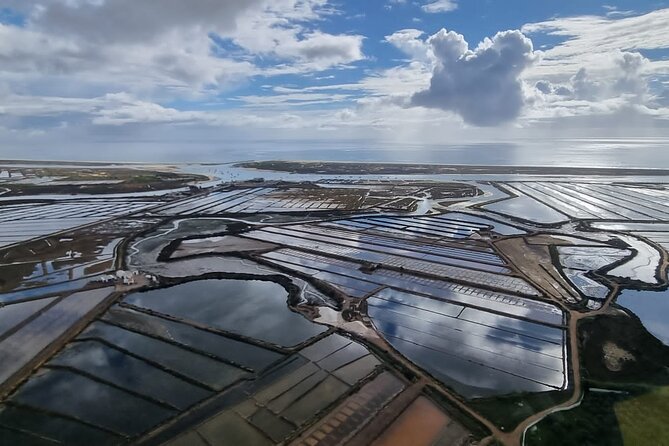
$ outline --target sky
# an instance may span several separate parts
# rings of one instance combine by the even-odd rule
[[[410,145],[509,141],[556,138],[668,138],[669,126],[669,2],[647,0],[596,2],[589,0],[187,0],[0,0],[0,158],[32,157],[78,159],[114,155],[115,148],[128,147],[148,160],[162,157],[161,146],[185,152],[204,146],[220,151],[277,141],[304,147],[325,143],[332,148],[339,141],[381,144],[385,141]]]

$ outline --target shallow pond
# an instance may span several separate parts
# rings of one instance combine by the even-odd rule
[[[132,294],[125,299],[127,303],[179,318],[283,346],[295,346],[325,331],[325,327],[312,323],[301,315],[291,311],[287,306],[288,292],[281,286],[271,281],[248,280],[215,279],[195,281],[167,288]]]
[[[521,196],[510,199],[483,206],[485,209],[503,214],[520,218],[534,222],[550,224],[568,220],[567,216],[527,196]]]
[[[615,236],[624,242],[638,252],[634,256],[624,263],[605,273],[610,276],[619,277],[642,282],[652,285],[658,284],[656,273],[659,269],[662,261],[662,256],[659,250],[658,250],[641,239],[628,235],[619,234]]]
[[[156,263],[158,257],[163,248],[176,239],[194,234],[204,235],[220,233],[226,230],[229,220],[221,219],[184,219],[167,223],[157,228],[152,232],[134,242],[129,248],[129,253],[127,259],[129,265],[136,268],[141,268]]]
[[[639,317],[644,326],[648,331],[665,344],[669,346],[669,320],[666,315],[669,315],[669,289],[662,291],[652,291],[624,290],[617,299],[618,304],[630,310]]]

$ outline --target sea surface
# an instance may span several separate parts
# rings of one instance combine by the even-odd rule
[[[167,143],[135,141],[110,143],[100,142],[91,147],[78,145],[75,141],[71,146],[62,149],[48,148],[43,149],[25,148],[14,150],[6,148],[0,149],[0,159],[100,161],[163,163],[225,163],[252,160],[308,160],[360,162],[425,163],[445,164],[519,166],[617,167],[638,168],[669,168],[669,138],[629,138],[601,139],[588,138],[584,139],[541,139],[505,141],[468,144],[407,144],[394,141],[261,140],[255,141],[203,142],[196,141]]]

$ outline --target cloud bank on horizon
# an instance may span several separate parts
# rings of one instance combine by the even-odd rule
[[[489,137],[555,132],[606,135],[630,129],[641,135],[669,135],[669,9],[649,1],[619,1],[604,5],[587,0],[574,5],[555,5],[517,0],[505,2],[440,0],[359,2],[351,0],[95,0],[0,0],[0,148],[21,142],[126,137],[159,138],[170,125],[170,135],[217,140],[255,138],[261,131],[266,137],[313,138],[394,138],[430,142],[470,135]]]

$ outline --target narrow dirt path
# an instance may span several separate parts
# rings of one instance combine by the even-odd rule
[[[569,311],[570,317],[568,328],[570,350],[569,352],[572,375],[573,391],[571,397],[562,403],[532,415],[521,423],[511,433],[503,433],[498,439],[508,446],[516,446],[522,444],[523,437],[526,430],[547,416],[555,412],[569,409],[577,405],[580,401],[582,394],[578,330],[578,325],[581,320],[597,316],[605,313],[609,310],[609,306],[619,291],[618,285],[613,285],[612,291],[609,297],[600,309],[586,313],[580,313],[576,311]]]

